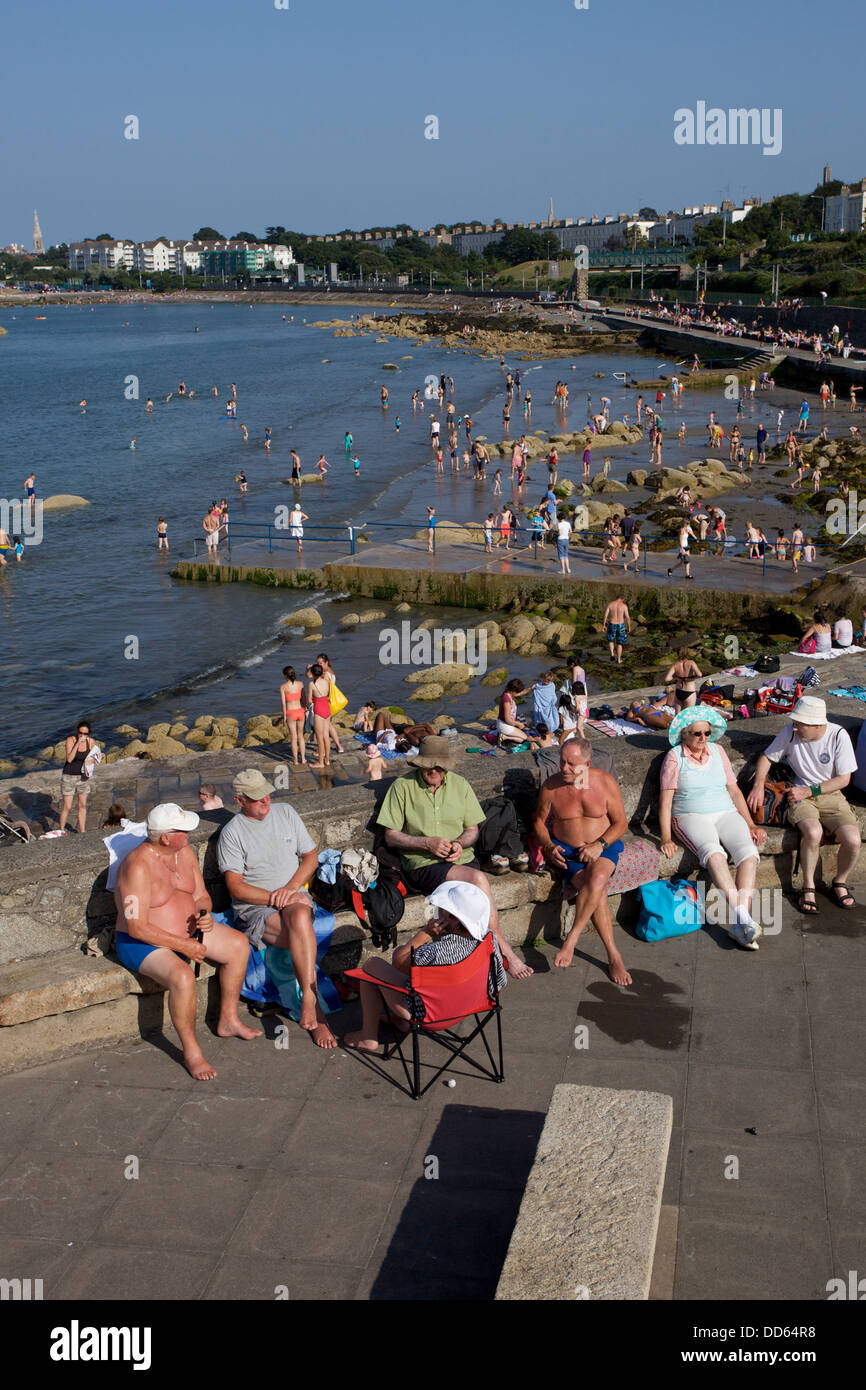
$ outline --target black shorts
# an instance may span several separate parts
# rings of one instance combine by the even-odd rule
[[[456,866],[445,861],[442,861],[412,870],[408,870],[405,866],[401,866],[401,875],[408,888],[413,892],[424,896],[428,896],[445,881],[450,870]],[[459,867],[480,869],[480,864],[476,858]]]

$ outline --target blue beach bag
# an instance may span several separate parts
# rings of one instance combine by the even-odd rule
[[[702,886],[683,878],[659,880],[642,885],[639,889],[641,904],[639,918],[635,928],[635,934],[639,939],[650,942],[683,935],[700,929],[705,919],[704,903]]]

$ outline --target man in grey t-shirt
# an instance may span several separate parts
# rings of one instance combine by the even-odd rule
[[[317,946],[313,923],[313,901],[301,886],[315,874],[318,862],[315,845],[297,812],[288,803],[270,804],[273,787],[257,769],[245,769],[232,780],[239,811],[222,829],[218,844],[218,863],[231,894],[236,920],[254,946],[277,946],[290,950],[295,973],[302,991],[301,1026],[309,1031],[318,1046],[335,1047],[337,1042],[326,1023],[316,994],[316,962]]]

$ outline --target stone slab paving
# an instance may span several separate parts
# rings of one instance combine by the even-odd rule
[[[673,1098],[673,1128],[663,1195],[664,1277],[655,1278],[652,1297],[711,1300],[825,1299],[827,1280],[866,1266],[866,1026],[860,1016],[866,909],[843,913],[822,896],[820,917],[809,921],[786,906],[782,932],[764,939],[759,954],[739,952],[719,928],[652,945],[622,940],[635,987],[622,994],[602,974],[598,937],[587,937],[568,972],[553,972],[551,949],[533,949],[534,979],[509,985],[504,997],[505,1084],[460,1074],[453,1089],[440,1082],[415,1103],[350,1054],[319,1052],[290,1024],[287,1047],[275,1047],[275,1018],[263,1020],[268,1038],[246,1045],[201,1033],[220,1077],[212,1084],[194,1083],[180,1067],[171,1035],[40,1067],[0,1080],[0,1276],[43,1278],[48,1299],[272,1299],[283,1285],[291,1298],[492,1300],[553,1090],[558,1082],[661,1093]],[[357,1005],[335,1018],[338,1031],[357,1024]],[[137,1158],[138,1178],[123,1176]]]

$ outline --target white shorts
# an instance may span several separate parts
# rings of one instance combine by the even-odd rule
[[[512,726],[501,720],[497,720],[497,732],[504,737],[516,739],[520,741],[524,741],[526,736],[524,732]]]
[[[711,814],[699,814],[689,813],[673,818],[674,833],[697,857],[701,867],[705,867],[711,855],[717,853],[730,854],[736,867],[750,858],[760,859],[759,854],[744,818],[735,808]]]

